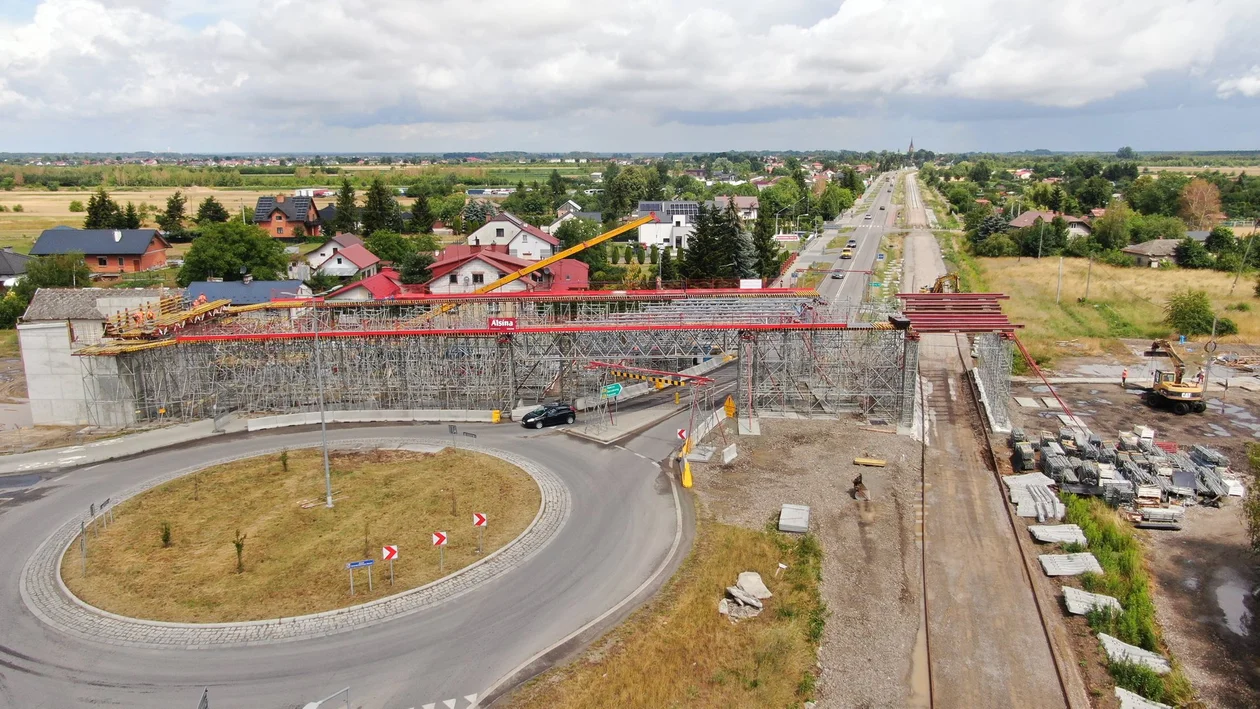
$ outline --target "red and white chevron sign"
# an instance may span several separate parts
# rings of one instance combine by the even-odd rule
[[[473,527],[483,527],[487,525],[487,516],[481,513],[473,513]]]
[[[392,560],[396,558],[398,554],[398,547],[395,545],[387,545],[382,548],[382,556],[384,560]]]
[[[432,534],[433,546],[445,546],[447,543],[447,534],[444,532],[435,532]]]

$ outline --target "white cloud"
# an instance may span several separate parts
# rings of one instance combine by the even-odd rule
[[[1222,98],[1229,98],[1235,95],[1240,95],[1251,98],[1260,96],[1260,65],[1255,65],[1245,74],[1228,79],[1218,81],[1216,85],[1218,95]]]
[[[22,109],[0,119],[0,126],[44,119],[88,121],[100,116],[155,122],[218,123],[225,144],[240,130],[322,125],[357,130],[373,126],[410,126],[405,135],[443,135],[444,130],[417,130],[414,125],[570,121],[581,115],[608,117],[611,133],[621,114],[661,122],[669,116],[818,111],[834,116],[840,106],[908,98],[927,106],[933,101],[982,101],[1074,109],[1141,89],[1164,77],[1199,83],[1225,50],[1238,51],[1240,35],[1260,17],[1254,0],[899,0],[788,0],[775,4],[759,0],[628,0],[607,3],[571,0],[432,0],[219,0],[42,0],[30,22],[0,26],[0,107]],[[1248,75],[1215,83],[1221,96],[1260,94],[1260,69]]]

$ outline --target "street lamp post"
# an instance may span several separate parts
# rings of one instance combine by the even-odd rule
[[[315,367],[315,377],[317,385],[317,398],[320,417],[322,458],[325,476],[326,496],[326,506],[330,508],[334,507],[331,486],[331,478],[327,439],[325,402],[322,380],[322,353],[319,345],[318,326],[318,310],[315,304],[315,300],[311,298],[310,302],[312,327],[311,328]],[[281,295],[292,295],[300,298],[300,294],[281,291]]]

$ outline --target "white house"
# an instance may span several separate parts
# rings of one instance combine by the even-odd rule
[[[380,259],[369,251],[361,244],[356,244],[340,249],[331,255],[315,268],[316,272],[327,275],[342,277],[356,277],[365,278],[376,274],[379,270]]]
[[[560,216],[548,226],[543,227],[544,232],[554,235],[563,223],[571,219],[585,219],[598,224],[602,223],[602,212],[578,212],[566,212]]]
[[[690,237],[694,230],[694,226],[689,215],[683,214],[676,214],[671,216],[658,214],[659,221],[642,225],[638,229],[638,239],[645,249],[649,249],[654,245],[660,248],[679,248],[686,249]]]
[[[311,269],[316,269],[333,255],[346,248],[355,245],[363,245],[362,241],[358,236],[343,233],[335,236],[328,240],[317,249],[307,254],[306,260]]]
[[[710,205],[713,208],[724,210],[728,208],[729,203],[733,200],[735,204],[735,209],[740,218],[746,222],[751,222],[756,220],[758,216],[759,204],[759,199],[755,196],[716,196]]]
[[[495,216],[467,237],[466,243],[470,246],[506,246],[510,256],[531,261],[541,260],[554,254],[559,243],[555,237],[507,212],[503,212]]]

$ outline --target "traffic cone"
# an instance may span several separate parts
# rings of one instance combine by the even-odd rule
[[[682,478],[682,484],[684,488],[690,489],[693,485],[693,480],[689,461],[684,459],[684,464]]]

